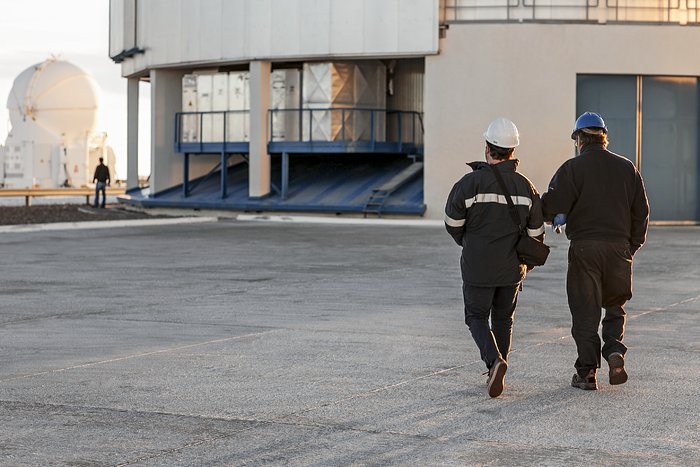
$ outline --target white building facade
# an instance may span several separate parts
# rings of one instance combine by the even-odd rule
[[[232,199],[235,183],[245,183],[248,204],[230,202],[230,208],[271,211],[284,210],[343,212],[343,203],[357,206],[362,196],[421,207],[400,212],[441,219],[447,192],[468,169],[464,162],[483,159],[483,130],[498,115],[512,119],[520,129],[521,143],[517,150],[521,169],[542,192],[557,167],[574,153],[569,135],[576,115],[586,110],[597,111],[608,121],[611,149],[631,158],[644,174],[654,221],[700,221],[700,141],[700,96],[697,91],[700,62],[691,53],[700,43],[697,2],[682,0],[676,4],[651,0],[604,2],[553,0],[543,7],[534,2],[491,0],[110,0],[110,55],[122,65],[122,75],[129,80],[128,184],[136,187],[138,157],[151,157],[151,194],[133,198],[145,206],[166,202],[186,207],[197,195],[188,188],[190,181],[203,180],[219,167],[217,193],[223,204]],[[246,136],[230,143],[205,148],[205,123],[201,123],[200,149],[181,144],[184,117],[183,82],[201,75],[231,76],[242,73],[248,78],[248,107],[234,112],[246,112]],[[151,155],[138,155],[138,82],[147,80],[151,87]],[[300,79],[284,89],[300,86],[298,110],[288,101],[285,108],[273,108],[275,78],[282,70],[291,70]],[[327,100],[312,106],[310,75],[321,70],[328,75]],[[286,143],[298,143],[298,150],[271,138],[283,112],[293,111],[296,119],[285,120]],[[327,124],[335,136],[318,141],[309,128]],[[235,119],[230,107],[226,116],[199,112],[196,118]],[[353,187],[334,190],[322,181],[337,185],[356,176]],[[386,96],[362,101],[367,89]],[[336,200],[325,208],[318,202],[325,196]]]

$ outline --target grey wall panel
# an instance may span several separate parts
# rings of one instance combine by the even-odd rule
[[[227,0],[223,2],[221,13],[222,31],[222,46],[221,51],[222,57],[237,57],[247,45],[247,34],[246,29],[247,25],[246,6],[246,0]]]
[[[328,40],[330,34],[332,21],[331,12],[331,3],[327,0],[299,0],[298,5],[305,12],[314,12],[314,14],[305,15],[304,20],[303,31],[300,42],[301,46],[300,50],[311,56],[325,55],[330,53],[331,45]]]
[[[197,56],[200,52],[201,37],[198,33],[199,25],[201,22],[201,17],[200,12],[202,11],[196,3],[186,1],[181,3],[180,7],[181,17],[188,18],[188,20],[180,22],[180,37],[176,40],[184,57],[193,56]]]
[[[386,1],[370,3],[365,2],[365,7],[363,12],[364,20],[364,27],[363,34],[366,44],[370,44],[380,52],[390,53],[391,51],[400,49],[399,39],[399,9],[398,0],[384,0]]]
[[[276,60],[307,58],[323,60],[340,56],[357,58],[435,54],[438,50],[438,0],[185,0],[149,0],[138,2],[138,46],[145,49],[145,53],[126,60],[122,66],[122,74],[126,76],[151,68],[180,65],[184,63],[201,63],[243,62],[255,59]],[[110,26],[125,31],[123,23],[115,16]],[[116,31],[112,36],[118,38]]]
[[[180,16],[179,0],[151,0],[147,2],[139,2],[140,16],[139,23],[144,26],[143,30],[141,46],[148,50],[144,55],[149,63],[168,63],[168,58],[167,49],[172,32],[179,23],[175,18]]]
[[[636,124],[637,90],[636,76],[624,75],[582,75],[577,75],[576,116],[586,111],[596,112],[603,116],[609,133],[609,149],[628,158],[636,164]]]
[[[681,77],[645,76],[643,80],[642,93],[642,142],[641,167],[649,200],[652,220],[700,220],[699,196],[700,154],[698,143],[698,131],[700,127],[698,77]]]
[[[330,3],[332,8],[330,18],[330,28],[333,32],[329,46],[329,50],[333,50],[339,54],[350,54],[354,50],[363,50],[365,37],[362,31],[357,31],[357,25],[353,18],[359,14],[364,14],[365,6],[363,2],[334,1]]]
[[[184,55],[180,46],[180,38],[182,27],[187,20],[181,13],[182,4],[182,0],[172,1],[172,0],[167,1],[173,10],[164,15],[161,21],[165,21],[163,25],[166,29],[158,39],[163,43],[163,50],[166,62],[177,62],[181,61]]]
[[[408,50],[420,50],[424,45],[433,42],[437,49],[437,37],[432,30],[425,27],[426,15],[427,12],[422,7],[423,0],[401,0],[400,7],[397,12],[398,16],[397,24],[401,25],[397,32],[397,39],[402,48]],[[438,16],[437,11],[432,21],[438,24]]]
[[[201,0],[200,7],[200,21],[202,25],[206,25],[207,27],[200,28],[200,40],[199,57],[204,60],[219,60],[223,55],[222,42],[224,22],[222,17],[223,5],[223,0]],[[182,22],[188,21],[188,18],[182,16]]]
[[[135,25],[136,17],[136,0],[110,0],[109,7],[110,22],[109,37],[109,52],[112,57],[117,55],[123,51],[132,48],[136,46],[136,29]]]
[[[242,54],[253,57],[262,57],[268,55],[272,45],[272,33],[273,25],[271,21],[272,17],[272,0],[258,0],[253,2],[248,2],[246,8],[246,17],[248,18],[247,27],[248,39],[247,50],[241,50]]]
[[[294,55],[301,49],[301,38],[302,32],[305,27],[301,13],[295,2],[276,2],[270,12],[272,28],[266,32],[272,41],[273,35],[277,35],[287,38],[285,42],[278,45],[279,54],[288,55]]]
[[[124,23],[124,16],[125,0],[110,0],[109,9],[110,20],[109,41],[109,50],[110,56],[114,56],[120,53],[124,48],[124,34],[126,31],[126,27]]]

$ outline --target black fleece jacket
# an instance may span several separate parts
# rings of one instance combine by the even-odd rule
[[[649,207],[642,177],[632,162],[625,158],[609,151],[600,144],[592,144],[584,147],[579,156],[568,160],[557,170],[550,183],[547,193],[541,195],[545,220],[549,221],[558,213],[567,214],[566,235],[571,240],[599,240],[613,242],[628,242],[633,255],[645,242],[649,218]]]

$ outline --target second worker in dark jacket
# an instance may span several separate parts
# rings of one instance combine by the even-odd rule
[[[577,371],[572,380],[572,386],[583,389],[597,389],[596,371],[601,362],[601,342],[598,332],[601,319],[601,308],[605,308],[605,315],[602,321],[602,356],[608,361],[610,369],[609,380],[611,384],[621,384],[628,380],[623,358],[628,348],[623,344],[625,317],[623,306],[632,296],[632,257],[644,243],[648,225],[649,207],[641,175],[631,161],[607,150],[607,129],[603,120],[598,114],[587,112],[578,117],[572,137],[575,141],[579,155],[567,161],[557,170],[550,183],[548,191],[542,197],[545,219],[554,221],[554,225],[566,223],[566,235],[571,240],[568,255],[567,292],[572,319],[572,334],[577,346],[578,357],[574,365]]]
[[[528,235],[541,239],[545,236],[539,195],[530,181],[517,172],[518,160],[513,158],[515,148],[519,143],[518,130],[510,120],[500,118],[491,123],[484,136],[486,140],[485,156],[486,162],[473,162],[468,164],[473,170],[454,185],[445,207],[445,225],[455,242],[462,247],[461,266],[466,323],[489,371],[487,387],[489,396],[496,397],[502,393],[511,341],[514,314],[519,290],[526,273],[526,267],[521,264],[515,249],[519,236],[519,231],[511,216],[508,203],[493,172],[493,168],[499,170],[511,198],[526,226]]]

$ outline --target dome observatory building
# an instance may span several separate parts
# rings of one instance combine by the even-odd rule
[[[7,188],[40,188],[83,187],[92,181],[93,170],[101,156],[114,174],[115,157],[111,148],[105,144],[107,134],[95,132],[95,128],[98,106],[98,88],[92,77],[86,72],[68,61],[50,58],[23,71],[15,79],[7,101],[10,118],[11,128],[4,146],[0,150],[0,161],[2,169],[0,176],[0,186]]]
[[[542,192],[559,165],[574,155],[570,136],[575,117],[586,110],[602,114],[609,128],[610,149],[632,159],[644,176],[654,221],[700,221],[699,61],[686,57],[690,45],[700,43],[698,2],[552,0],[545,3],[491,0],[110,0],[110,55],[128,81],[128,193],[122,201],[146,207],[210,208],[270,212],[315,212],[422,216],[441,220],[446,197],[453,184],[468,170],[465,162],[483,159],[483,130],[499,115],[514,120],[520,132],[520,168]],[[151,86],[151,154],[138,154],[138,95],[140,82]],[[138,157],[151,157],[151,176],[148,190],[137,189]]]

